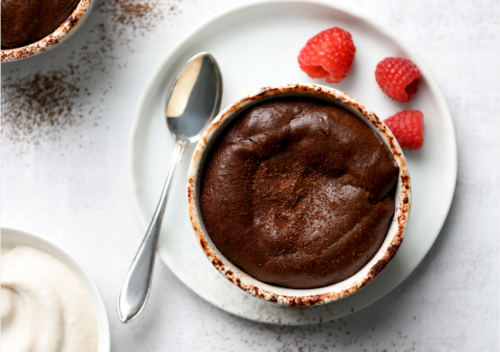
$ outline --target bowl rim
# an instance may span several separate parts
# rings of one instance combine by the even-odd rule
[[[52,49],[59,43],[68,38],[70,33],[75,33],[74,29],[82,24],[85,18],[90,11],[96,0],[80,0],[77,6],[66,20],[55,30],[39,40],[24,46],[8,49],[1,49],[0,62],[10,62],[17,61],[31,57]]]
[[[410,177],[402,150],[390,130],[376,114],[354,98],[333,88],[314,84],[291,83],[264,87],[259,89],[236,101],[223,110],[212,122],[204,132],[194,152],[188,173],[187,192],[189,217],[198,242],[206,256],[215,268],[226,278],[241,289],[252,295],[270,302],[293,306],[309,306],[329,303],[348,296],[370,283],[387,265],[394,257],[402,242],[409,217],[411,205],[411,190]],[[395,213],[384,242],[373,258],[359,271],[350,278],[335,284],[313,289],[297,289],[285,288],[264,283],[250,276],[230,262],[220,253],[211,240],[204,226],[199,206],[199,185],[208,152],[218,136],[240,112],[260,102],[280,96],[292,96],[290,95],[310,97],[331,102],[352,112],[370,126],[385,143],[399,167],[399,174],[396,192]]]
[[[13,242],[34,248],[50,255],[67,265],[72,272],[78,277],[86,289],[94,306],[96,317],[98,333],[98,352],[110,352],[110,330],[107,312],[102,296],[95,282],[89,273],[85,268],[77,259],[64,249],[47,239],[36,234],[18,228],[3,226],[1,228],[1,239],[2,247],[7,239],[10,243],[9,239],[15,237]]]

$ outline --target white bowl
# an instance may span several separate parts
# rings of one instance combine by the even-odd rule
[[[197,146],[192,159],[188,176],[188,208],[192,227],[205,254],[215,268],[231,282],[252,295],[268,301],[288,305],[298,305],[303,306],[325,304],[345,297],[359,290],[373,280],[387,265],[392,259],[401,245],[408,220],[411,204],[411,190],[409,174],[402,151],[394,136],[383,122],[372,111],[355,99],[346,94],[329,87],[311,84],[288,84],[284,85],[265,87],[257,90],[238,100],[229,106],[216,117],[206,130]],[[211,240],[204,226],[199,206],[199,193],[204,164],[210,150],[220,133],[244,110],[255,104],[271,99],[285,96],[308,97],[330,102],[352,112],[370,126],[385,143],[399,167],[399,175],[395,197],[395,212],[384,242],[376,254],[361,270],[351,277],[341,282],[323,287],[311,289],[294,289],[281,287],[268,284],[255,279],[234,265],[221,254]]]
[[[7,62],[16,61],[34,56],[52,49],[57,45],[67,39],[81,27],[91,10],[96,0],[80,0],[77,6],[68,18],[53,32],[38,41],[25,45],[25,46],[1,50],[1,62]]]
[[[28,246],[49,254],[68,266],[78,277],[86,288],[88,292],[95,309],[98,331],[98,352],[110,352],[110,335],[108,318],[104,302],[98,288],[90,275],[83,266],[66,251],[45,239],[35,235],[16,229],[1,227],[1,247],[20,245]]]

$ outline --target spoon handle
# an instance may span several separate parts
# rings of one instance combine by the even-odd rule
[[[159,201],[145,236],[123,282],[118,295],[117,304],[118,313],[120,320],[124,323],[130,322],[134,319],[141,313],[145,306],[149,295],[156,251],[161,226],[173,177],[177,167],[182,158],[187,143],[182,141],[177,140],[172,155],[169,169],[164,187]]]

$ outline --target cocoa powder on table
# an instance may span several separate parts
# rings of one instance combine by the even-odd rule
[[[2,81],[2,111],[3,137],[16,142],[24,142],[26,136],[34,137],[33,141],[36,145],[45,138],[54,139],[65,127],[75,125],[83,116],[78,110],[78,106],[74,106],[73,100],[80,96],[80,88],[75,84],[66,80],[71,71],[59,70],[44,74],[37,73],[15,82],[10,77]]]
[[[132,42],[138,36],[144,36],[168,15],[178,14],[177,6],[172,3],[165,3],[160,0],[113,0],[98,3],[92,14],[101,20],[87,32],[87,42],[70,53],[67,58],[67,64],[57,69],[41,70],[18,79],[19,69],[9,69],[5,67],[2,73],[2,143],[11,143],[29,145],[38,145],[45,141],[59,140],[63,131],[72,126],[77,126],[87,119],[92,118],[97,126],[105,109],[98,104],[90,107],[90,95],[95,94],[105,95],[112,88],[113,75],[108,68],[113,67],[126,68],[127,62],[120,59],[113,53],[118,46],[124,46],[133,53]]]

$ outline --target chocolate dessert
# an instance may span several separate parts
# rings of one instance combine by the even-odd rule
[[[263,282],[291,288],[316,288],[343,281],[358,272],[378,251],[386,235],[394,213],[394,191],[399,171],[398,167],[385,144],[367,124],[353,114],[339,107],[317,100],[293,99],[289,98],[264,102],[242,113],[219,136],[206,161],[201,183],[200,206],[204,225],[214,244],[227,259],[253,277]]]
[[[14,48],[29,44],[41,39],[56,30],[71,14],[78,5],[79,0],[1,0],[1,44],[2,48]]]

